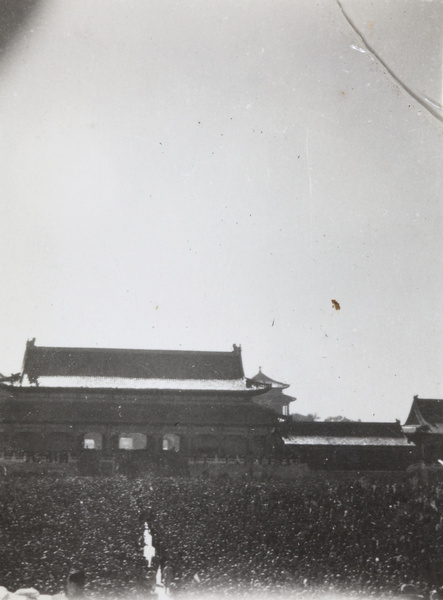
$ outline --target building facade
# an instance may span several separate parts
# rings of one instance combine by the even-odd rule
[[[299,421],[280,425],[280,429],[285,447],[284,454],[299,462],[306,464],[311,470],[360,471],[396,471],[405,469],[417,460],[417,449],[414,444],[409,442],[403,431],[399,422],[390,423],[364,422],[333,422]]]
[[[244,376],[240,347],[234,346],[231,352],[165,351],[83,348],[38,347],[33,339],[27,345],[20,377],[0,384],[0,453],[24,456],[26,460],[34,460],[36,456],[55,461],[76,461],[87,470],[104,469],[107,463],[111,469],[139,471],[157,464],[185,465],[190,457],[213,456],[238,457],[258,457],[266,451],[279,420],[275,412],[254,404],[253,398],[269,390],[268,385],[250,380]]]

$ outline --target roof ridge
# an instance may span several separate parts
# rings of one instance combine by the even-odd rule
[[[194,350],[155,349],[129,348],[124,348],[92,347],[82,347],[60,346],[32,346],[30,350],[59,350],[82,351],[87,351],[98,352],[102,351],[111,352],[121,352],[142,353],[157,354],[162,353],[185,354],[189,354],[193,353],[198,354],[207,354],[216,355],[223,354],[230,355],[236,352],[235,350],[227,351]]]

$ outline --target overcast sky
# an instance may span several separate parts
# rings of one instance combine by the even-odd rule
[[[406,418],[413,396],[443,398],[443,208],[442,45],[443,2],[418,0],[360,2],[324,0],[269,1],[89,0],[42,0],[39,10],[21,28],[0,61],[0,128],[1,252],[0,371],[5,374],[20,371],[26,340],[35,336],[37,345],[216,350],[228,350],[241,343],[246,374],[253,377],[260,365],[268,376],[292,384],[287,392],[298,398],[292,411],[382,421]]]

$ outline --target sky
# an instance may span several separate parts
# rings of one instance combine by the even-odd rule
[[[74,3],[43,0],[4,48],[0,61],[0,188],[1,210],[0,265],[0,370],[4,375],[20,371],[26,340],[36,337],[36,345],[228,351],[240,343],[246,376],[255,376],[260,365],[267,376],[291,384],[287,393],[297,398],[291,411],[374,421],[406,420],[413,396],[443,398],[443,336],[441,299],[443,295],[443,239],[442,2],[438,0],[378,0],[368,3],[346,0],[217,1],[197,0],[78,0]]]

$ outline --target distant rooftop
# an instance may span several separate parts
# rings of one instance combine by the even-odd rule
[[[287,389],[289,386],[289,384],[283,383],[275,380],[269,377],[263,373],[261,367],[259,367],[259,372],[255,376],[251,378],[253,381],[269,385],[271,385],[273,389]]]
[[[418,427],[427,427],[432,433],[443,433],[443,399],[425,399],[414,396],[410,412],[404,426],[404,430],[409,432],[413,431]]]

